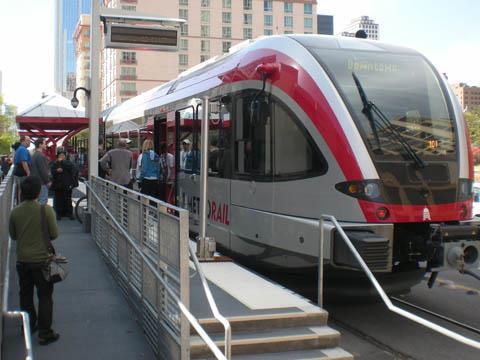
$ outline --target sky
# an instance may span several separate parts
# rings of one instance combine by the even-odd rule
[[[439,71],[448,75],[450,82],[465,82],[471,85],[480,85],[480,1],[476,0],[318,0],[318,13],[334,16],[335,33],[340,32],[353,18],[367,14],[380,25],[380,40],[386,42],[410,47],[419,51],[429,58]],[[3,75],[3,94],[6,102],[18,106],[20,110],[38,101],[41,97],[42,92],[52,93],[53,85],[54,50],[54,0],[0,0],[0,69]],[[147,0],[151,1],[168,1],[166,0]]]

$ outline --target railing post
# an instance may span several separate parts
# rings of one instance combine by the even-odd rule
[[[323,308],[323,258],[324,236],[324,221],[323,214],[320,218],[319,223],[319,232],[320,230],[319,242],[318,257],[319,255],[318,266],[318,285],[317,302],[319,306],[319,307]]]

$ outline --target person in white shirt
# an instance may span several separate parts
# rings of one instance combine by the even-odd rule
[[[182,149],[180,152],[180,169],[183,170],[185,169],[186,160],[187,156],[190,152],[190,145],[191,143],[189,139],[187,138],[182,141]]]

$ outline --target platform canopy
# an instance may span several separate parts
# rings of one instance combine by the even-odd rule
[[[55,150],[57,145],[61,145],[79,132],[89,127],[89,119],[85,117],[85,112],[84,108],[79,107],[75,109],[70,105],[70,100],[57,94],[53,94],[44,98],[39,102],[23,111],[16,116],[16,122],[20,135],[27,135],[33,138],[45,137],[49,143]]]

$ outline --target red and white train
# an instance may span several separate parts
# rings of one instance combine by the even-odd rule
[[[206,62],[182,74],[177,78],[115,108],[106,119],[107,133],[121,133],[123,129],[153,136],[157,147],[165,142],[176,159],[176,178],[169,200],[191,211],[191,231],[198,231],[199,186],[198,161],[194,155],[193,165],[186,169],[181,163],[182,140],[188,139],[192,144],[190,154],[199,154],[202,99],[207,96],[210,102],[209,218],[208,235],[213,236],[223,253],[242,256],[272,268],[300,270],[317,266],[319,241],[318,218],[322,213],[335,216],[372,270],[392,278],[402,273],[434,271],[463,262],[468,266],[477,265],[480,246],[476,224],[471,221],[473,168],[468,131],[459,105],[446,80],[424,56],[410,49],[361,39],[311,35],[287,35],[261,38],[238,46],[225,55]],[[324,255],[326,263],[340,271],[356,269],[356,263],[334,229],[328,226]]]

